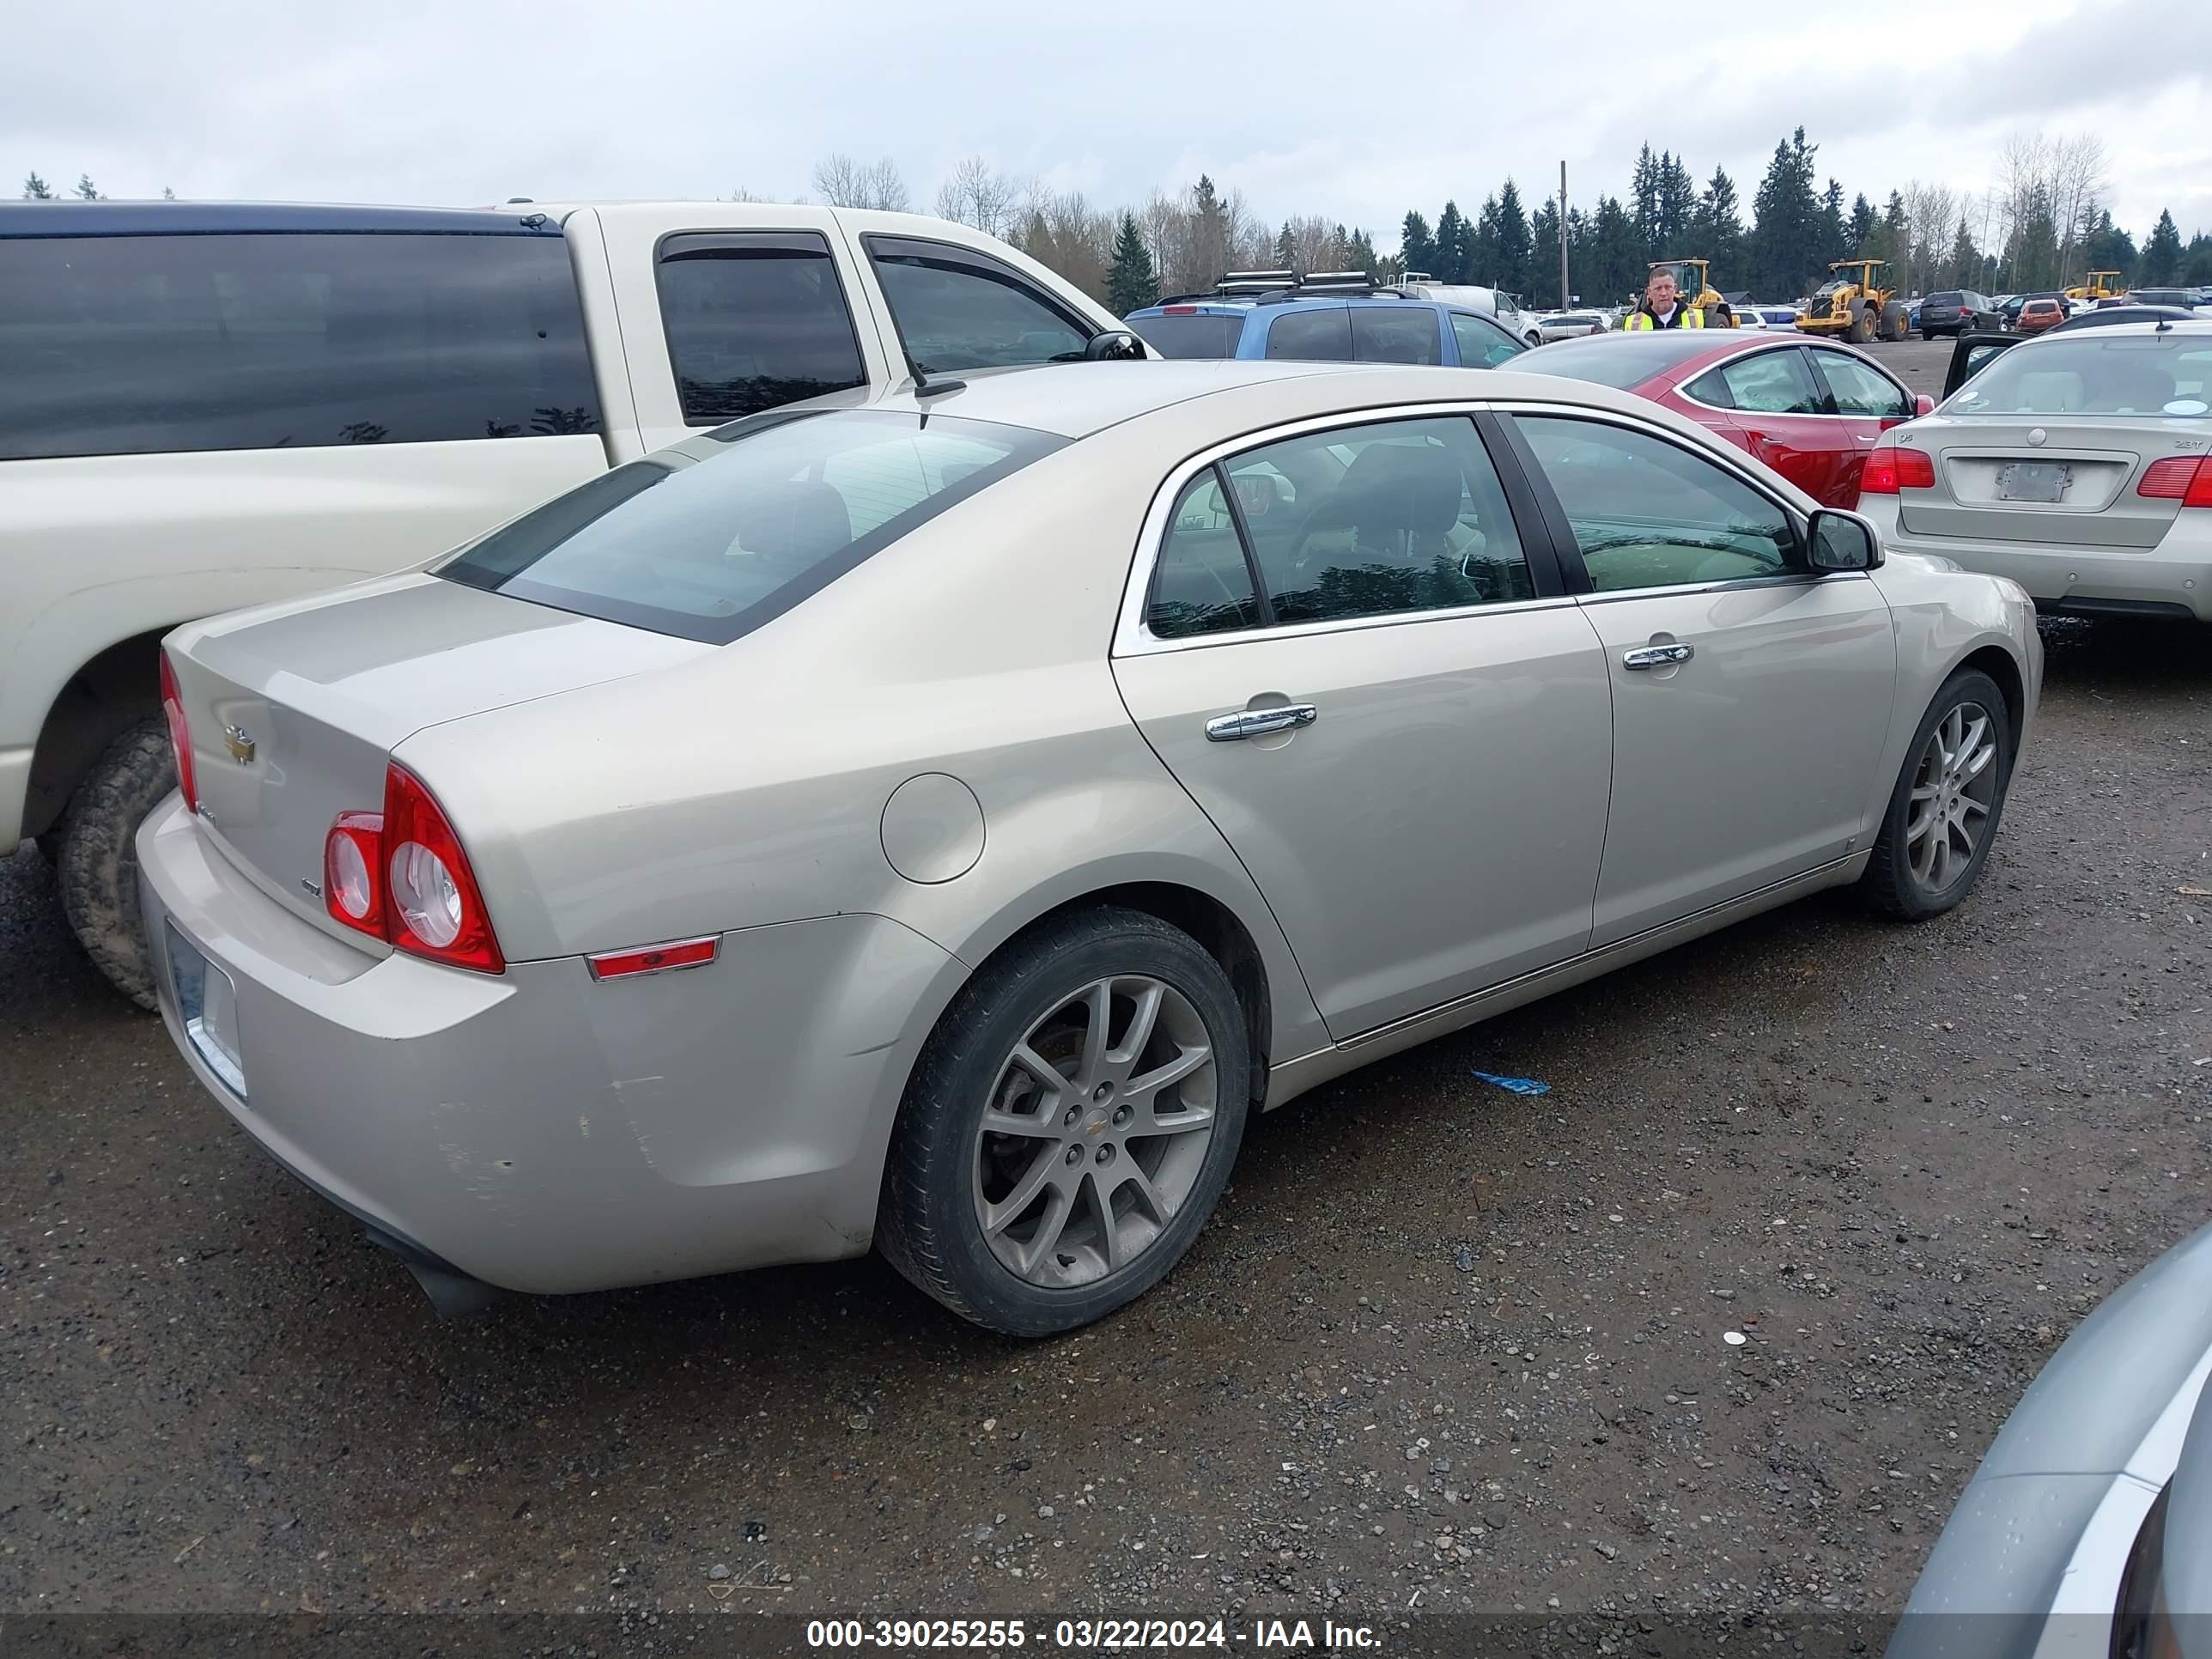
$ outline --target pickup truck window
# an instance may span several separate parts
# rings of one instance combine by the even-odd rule
[[[906,351],[926,374],[1078,359],[1094,331],[1011,267],[977,251],[909,238],[869,236],[862,238]]]
[[[808,233],[684,234],[662,242],[656,267],[659,293],[684,420],[692,426],[714,426],[792,402],[863,385],[866,379],[847,299],[824,238]]]
[[[598,432],[600,416],[567,246],[559,235],[372,233],[54,236],[0,240],[0,459],[422,442]]]

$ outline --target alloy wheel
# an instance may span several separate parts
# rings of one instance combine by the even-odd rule
[[[1905,828],[1907,864],[1915,883],[1930,893],[1946,890],[1972,862],[1989,824],[1998,778],[1995,729],[1987,710],[1979,702],[1961,702],[1948,711],[1932,731],[1923,750],[1910,793]]]
[[[972,1163],[974,1211],[984,1239],[1000,1264],[1028,1283],[1056,1290],[1089,1284],[1129,1266],[1159,1238],[1194,1190],[1214,1132],[1218,1071],[1206,1025],[1189,998],[1161,979],[1132,974],[1100,979],[1077,990],[1035,1022],[1001,1066],[976,1132]]]

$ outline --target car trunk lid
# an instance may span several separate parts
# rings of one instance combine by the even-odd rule
[[[2099,416],[2094,423],[1978,417],[1923,420],[1897,436],[1925,452],[1933,464],[1936,487],[1899,492],[1900,526],[1906,533],[1948,538],[2059,543],[2075,546],[2145,550],[2156,547],[2178,514],[2178,501],[2138,495],[2135,487],[2151,462],[2185,452],[2157,420]]]
[[[324,844],[333,819],[343,811],[380,811],[388,757],[399,743],[426,726],[692,659],[713,647],[507,598],[426,575],[409,574],[328,597],[191,625],[173,639],[169,653],[191,735],[202,830],[256,884],[307,921],[358,944],[362,938],[329,918],[322,897]]]

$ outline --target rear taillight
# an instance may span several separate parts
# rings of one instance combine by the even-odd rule
[[[2137,485],[2136,495],[2147,498],[2179,500],[2184,507],[2198,508],[2212,507],[2212,456],[2202,457],[2170,457],[2154,463],[2145,471]]]
[[[324,891],[328,913],[345,926],[379,938],[386,937],[381,872],[383,866],[382,814],[352,811],[338,815],[325,840]]]
[[[160,685],[161,702],[173,749],[180,791],[188,811],[198,811],[196,780],[189,727],[174,672],[167,650],[162,651],[160,664]]]
[[[442,810],[421,781],[402,766],[388,764],[382,813],[341,813],[325,838],[325,899],[331,915],[349,927],[387,940],[395,949],[473,971],[502,974],[505,962],[466,854]]]
[[[1903,489],[1933,489],[1936,483],[1931,459],[1923,452],[1881,441],[1871,451],[1861,478],[1860,495],[1897,495]]]

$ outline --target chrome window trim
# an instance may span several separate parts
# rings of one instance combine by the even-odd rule
[[[1726,416],[1744,415],[1751,416],[1776,415],[1784,418],[1799,419],[1808,418],[1844,419],[1843,415],[1814,412],[1747,410],[1713,404],[1691,395],[1689,387],[1694,381],[1682,381],[1672,388],[1686,404]],[[1802,349],[1802,341],[1795,339],[1786,342],[1763,343],[1759,349],[1736,354],[1712,364],[1692,379],[1699,380],[1708,374],[1719,374],[1727,365],[1756,357]]]
[[[1810,339],[1797,343],[1808,353],[1817,368],[1822,356],[1844,357],[1871,369],[1893,386],[1905,399],[1905,407],[1917,410],[1917,395],[1880,364],[1831,340]],[[1876,420],[1897,418],[1869,413],[1850,413],[1840,411],[1834,418],[1861,420]],[[1908,420],[1917,417],[1915,414],[1903,416]]]
[[[1414,419],[1467,418],[1497,405],[1487,400],[1460,398],[1433,403],[1400,404],[1339,411],[1256,428],[1212,445],[1184,459],[1167,474],[1147,508],[1130,568],[1109,652],[1110,658],[1135,657],[1266,639],[1303,637],[1360,629],[1513,613],[1573,605],[1572,595],[1558,595],[1519,601],[1229,629],[1171,639],[1153,635],[1146,618],[1146,600],[1170,523],[1175,503],[1196,474],[1243,453],[1313,433]],[[1516,538],[1527,532],[1516,520]]]

